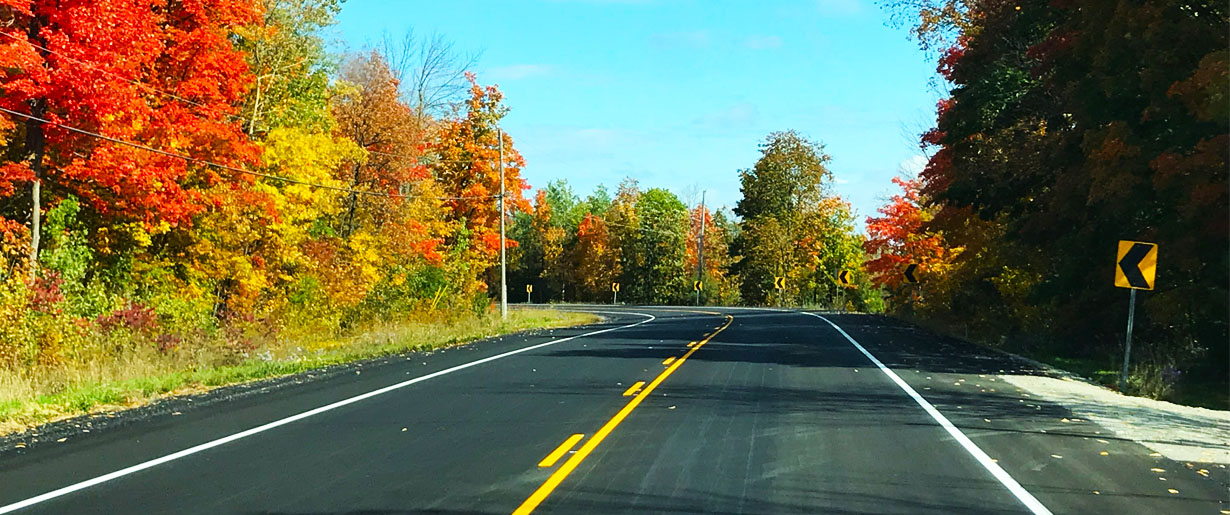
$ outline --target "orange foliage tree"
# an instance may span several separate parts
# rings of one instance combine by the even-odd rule
[[[504,183],[507,211],[529,211],[530,207],[523,193],[529,187],[521,177],[521,170],[525,163],[509,135],[498,130],[498,123],[507,114],[508,108],[502,105],[503,95],[496,86],[481,87],[473,74],[466,74],[471,86],[464,115],[442,123],[437,136],[427,150],[434,160],[429,166],[446,197],[443,204],[450,220],[461,222],[465,226],[449,242],[464,251],[456,257],[467,263],[476,280],[474,287],[481,290],[487,288],[484,276],[496,262],[499,252],[499,217],[497,196],[500,192],[499,170],[501,135],[503,147]]]
[[[925,231],[924,226],[932,217],[923,205],[920,190],[920,182],[915,179],[906,180],[895,176],[892,181],[901,188],[902,192],[893,196],[886,205],[878,209],[880,217],[868,217],[866,222],[867,236],[863,246],[870,259],[864,264],[873,282],[891,292],[899,291],[904,281],[903,272],[908,264],[914,263],[919,265],[920,273],[933,275],[941,272],[954,253],[945,248],[943,235]]]
[[[227,34],[236,26],[257,23],[259,8],[251,0],[207,0],[159,4],[114,0],[47,2],[4,0],[0,5],[7,16],[0,36],[0,106],[50,121],[23,120],[21,128],[6,120],[1,125],[9,144],[0,173],[0,194],[11,193],[13,180],[28,181],[36,175],[48,186],[50,201],[69,193],[83,198],[96,214],[112,220],[139,222],[145,230],[162,231],[187,222],[212,202],[201,192],[202,186],[240,178],[180,159],[119,144],[64,128],[68,125],[120,140],[141,142],[155,148],[233,166],[251,165],[257,158],[256,147],[249,143],[234,115],[252,79],[242,54],[233,48]]]

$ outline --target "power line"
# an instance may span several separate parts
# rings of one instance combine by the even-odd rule
[[[318,184],[305,181],[258,172],[201,159],[107,136],[86,130],[0,107],[0,111],[18,117],[58,127],[66,130],[102,140],[143,150],[160,155],[184,160],[236,173],[259,177],[282,182],[341,192],[389,198],[413,199],[420,198],[442,200],[490,199],[499,197],[495,195],[475,196],[421,196],[394,194],[379,192],[359,190],[341,187]]]
[[[75,58],[58,51],[52,50],[46,47],[39,45],[24,38],[20,38],[6,32],[0,32],[0,35],[28,44],[32,47],[57,56],[80,65],[88,67],[100,72],[130,83],[153,92],[158,93],[178,101],[182,102],[205,109],[209,109],[209,106],[154,87],[131,78],[125,77],[117,73],[107,70],[92,63]],[[227,117],[236,118],[245,121],[251,121],[251,119],[241,115],[231,114]]]
[[[204,109],[210,109],[208,105],[176,95],[170,91],[160,90],[143,82],[116,73],[84,60],[78,59],[57,51],[32,42],[24,38],[19,38],[7,32],[0,32],[0,35],[27,44],[49,54],[58,55],[62,58],[111,76],[134,85],[184,103]],[[417,161],[423,165],[431,165],[438,162],[475,162],[471,160],[436,160],[423,162],[423,157],[410,156],[403,154],[392,154],[392,152],[385,152],[364,149],[370,154],[375,154]],[[253,122],[256,117],[246,117],[241,114],[226,114],[227,118],[243,120],[241,122]]]
[[[476,162],[475,160],[465,159],[436,159],[424,162],[423,157],[418,157],[400,154],[363,149],[370,154],[373,154],[408,159],[417,161],[422,165],[429,165],[439,163],[469,163]]]

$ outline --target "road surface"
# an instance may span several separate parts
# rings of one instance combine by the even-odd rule
[[[1217,469],[1207,478],[1151,452],[995,379],[1000,371],[1024,373],[1021,363],[881,317],[750,309],[581,307],[608,317],[599,325],[488,340],[444,352],[401,356],[273,390],[156,416],[137,422],[0,453],[0,512],[35,513],[369,514],[648,513],[780,514],[805,513],[1228,513],[1225,469]]]

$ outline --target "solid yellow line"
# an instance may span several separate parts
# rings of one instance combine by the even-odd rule
[[[622,396],[630,396],[638,390],[645,384],[644,381],[638,381],[633,384],[626,390],[623,392]]]
[[[552,466],[584,436],[583,434],[574,434],[569,437],[553,451],[538,463],[538,467],[543,468]]]
[[[669,358],[668,358],[661,363],[664,365],[669,365],[673,362],[674,362],[676,358],[675,357],[671,357]]]
[[[631,400],[607,422],[534,492],[514,511],[512,515],[527,515],[533,512],[553,491],[625,418],[689,357],[712,338],[730,325],[734,317],[726,314],[727,322],[711,335],[702,340],[694,347],[661,373],[642,391]]]
[[[687,344],[688,349],[694,346],[697,342],[694,341]]]

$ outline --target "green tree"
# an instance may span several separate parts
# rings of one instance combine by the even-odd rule
[[[826,165],[830,160],[820,143],[809,140],[794,131],[772,132],[760,147],[762,155],[753,168],[740,171],[742,197],[733,212],[743,218],[742,229],[733,243],[733,249],[739,257],[732,270],[739,275],[742,301],[754,304],[797,302],[803,289],[814,285],[805,280],[805,271],[812,258],[804,248],[816,245],[830,237],[826,231],[853,232],[849,222],[842,223],[840,212],[835,211],[841,203],[826,195],[831,174]],[[774,290],[773,277],[788,277],[787,286],[783,291]],[[837,265],[826,263],[826,269]]]
[[[336,58],[327,52],[321,33],[334,24],[341,7],[339,0],[263,0],[264,23],[241,28],[236,35],[236,47],[245,52],[247,62],[254,76],[253,86],[246,98],[243,110],[245,129],[249,134],[258,134],[277,127],[297,127],[313,131],[330,131],[334,124],[327,107],[330,94],[330,75],[336,70]]]
[[[629,270],[625,265],[625,275],[634,279],[631,292],[644,302],[655,304],[667,304],[681,301],[689,290],[688,274],[685,268],[687,236],[687,208],[673,193],[661,188],[654,188],[646,191],[637,198],[635,209],[639,224],[632,249],[640,257],[635,261],[636,265]]]

